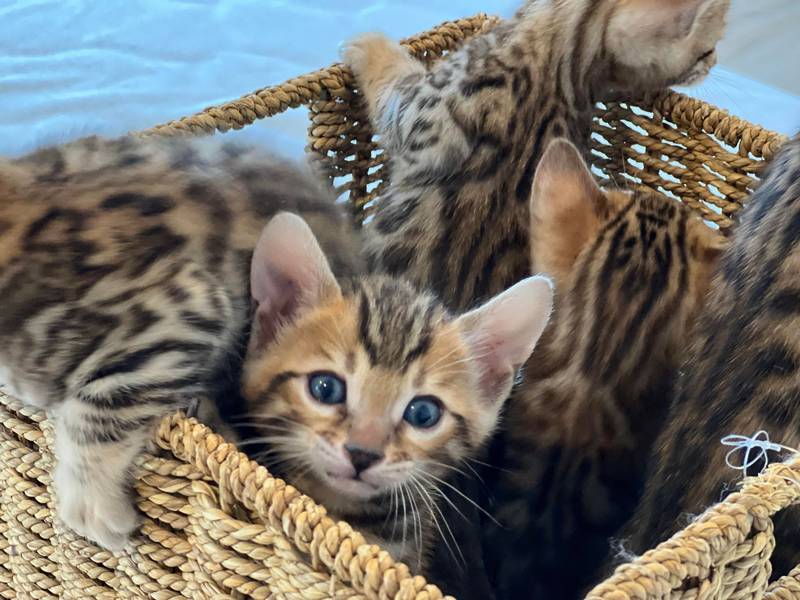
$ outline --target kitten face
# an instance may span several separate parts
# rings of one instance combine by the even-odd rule
[[[256,399],[255,415],[276,454],[292,460],[292,467],[310,469],[310,475],[331,492],[362,499],[378,495],[401,483],[425,476],[425,471],[439,478],[446,473],[439,463],[455,464],[485,440],[495,424],[501,402],[481,396],[471,353],[456,320],[449,318],[432,298],[419,296],[410,288],[384,280],[370,282],[299,323],[252,372],[247,398]],[[395,302],[406,302],[408,310],[394,312],[397,317],[417,316],[411,330],[403,331],[405,323],[362,311],[361,305],[385,293]],[[277,391],[264,398],[263,383],[271,384],[284,373],[288,373]],[[378,336],[397,337],[382,344]]]
[[[619,0],[613,9],[606,33],[607,45],[612,57],[611,87],[618,91],[637,91],[657,89],[677,84],[691,85],[703,79],[717,62],[716,46],[723,34],[730,0]]]
[[[253,259],[252,290],[258,308],[243,380],[243,393],[248,402],[253,424],[268,449],[262,458],[278,473],[335,511],[353,509],[353,503],[387,494],[402,485],[415,493],[438,482],[486,441],[496,424],[500,407],[509,393],[517,368],[526,361],[549,319],[552,296],[551,282],[543,277],[528,278],[479,308],[458,317],[450,316],[436,299],[401,281],[382,277],[364,277],[340,289],[308,229],[299,219],[277,218],[268,226]]]

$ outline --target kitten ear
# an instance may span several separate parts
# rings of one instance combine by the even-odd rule
[[[630,0],[619,3],[620,7],[613,16],[611,26],[611,33],[620,33],[627,37],[635,36],[640,39],[683,39],[705,27],[714,26],[722,23],[729,7],[730,0],[637,0]]]
[[[598,186],[580,154],[573,144],[564,139],[557,139],[549,144],[535,172],[531,202],[531,249],[534,271],[546,273],[554,278],[557,283],[562,283],[572,270],[575,261],[586,244],[595,237],[603,223],[607,220],[613,207],[605,193]]]
[[[689,234],[692,239],[690,247],[690,253],[697,259],[702,262],[710,264],[715,264],[723,253],[730,247],[730,240],[718,231],[712,229],[707,225],[698,217],[693,217],[688,222]]]
[[[267,345],[283,325],[293,320],[299,313],[341,296],[341,292],[327,260],[312,231],[303,219],[291,213],[279,213],[270,220],[263,230],[254,252],[251,264],[251,294],[257,305],[252,334],[256,348],[260,349]]]
[[[695,263],[694,268],[690,270],[690,290],[694,290],[697,302],[702,302],[711,284],[712,279],[722,256],[730,245],[730,241],[717,231],[712,230],[698,216],[688,220],[687,227],[688,250]]]
[[[472,348],[476,360],[480,366],[480,385],[486,396],[494,401],[504,401],[511,389],[517,369],[525,363],[533,351],[549,320],[553,304],[553,285],[550,279],[544,276],[534,276],[521,281],[482,306],[460,317],[458,321]]]

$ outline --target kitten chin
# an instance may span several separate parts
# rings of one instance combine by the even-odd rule
[[[334,514],[346,517],[354,513],[365,513],[373,503],[389,494],[388,490],[382,490],[363,481],[354,479],[334,478],[327,475],[308,474],[298,477],[288,477],[295,487],[328,509]]]
[[[354,501],[368,501],[373,499],[388,492],[388,490],[381,489],[381,487],[368,482],[366,477],[357,479],[350,477],[342,477],[333,475],[329,473],[324,473],[318,477],[322,487],[326,487],[330,490],[330,494]]]

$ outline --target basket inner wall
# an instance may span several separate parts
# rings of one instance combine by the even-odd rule
[[[603,185],[649,189],[683,202],[696,211],[713,227],[726,231],[734,224],[736,215],[757,185],[764,165],[764,157],[752,152],[740,142],[732,144],[681,119],[669,118],[662,113],[664,105],[678,102],[705,107],[702,103],[674,94],[662,95],[635,103],[597,103],[590,146],[593,171]],[[380,138],[373,133],[361,96],[352,88],[343,88],[338,95],[310,102],[309,153],[351,208],[357,223],[364,223],[374,214],[380,195],[389,183],[390,173],[387,153],[380,147]]]

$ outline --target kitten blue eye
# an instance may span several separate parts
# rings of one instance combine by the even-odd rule
[[[343,404],[346,400],[346,385],[340,378],[332,374],[326,373],[314,373],[309,376],[309,389],[311,396],[322,404],[331,405]]]
[[[428,429],[433,427],[440,421],[442,414],[442,405],[438,398],[431,396],[418,396],[411,401],[406,408],[403,416],[404,420],[414,427],[422,429]]]

